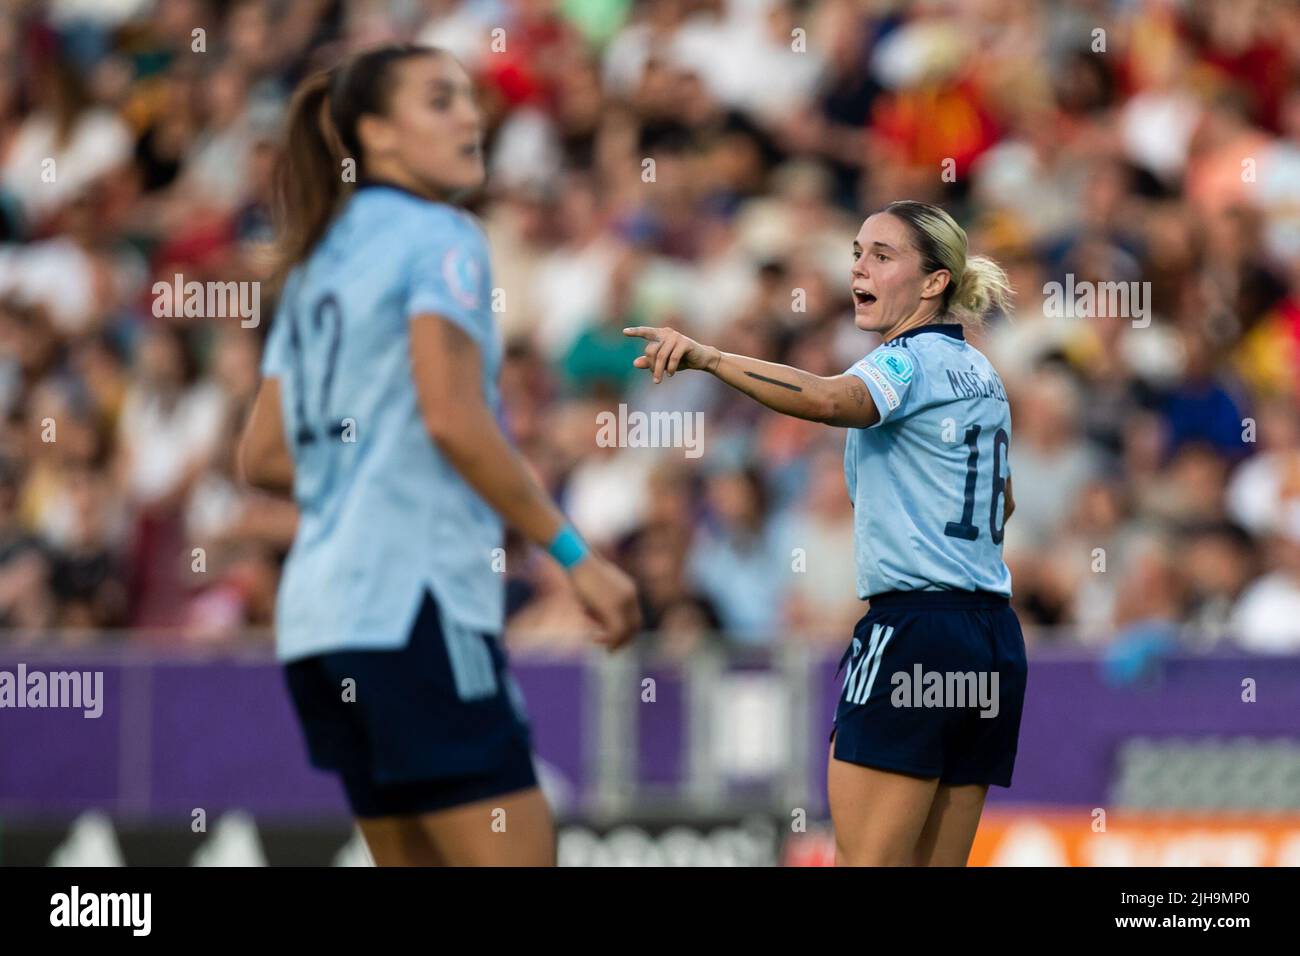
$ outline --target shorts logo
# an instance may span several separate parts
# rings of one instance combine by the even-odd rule
[[[477,262],[463,250],[454,246],[446,252],[442,264],[442,274],[448,290],[456,301],[467,308],[473,309],[479,307],[479,267]]]
[[[872,357],[872,361],[885,372],[888,376],[901,385],[909,385],[912,379],[914,368],[911,358],[905,352],[894,350],[889,351],[878,351]]]
[[[844,692],[845,700],[850,703],[863,704],[868,700],[876,677],[885,648],[892,636],[894,628],[876,624],[873,628],[867,652],[855,666],[851,666],[846,676]]]

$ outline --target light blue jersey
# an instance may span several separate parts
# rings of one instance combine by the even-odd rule
[[[1011,596],[1010,573],[1002,558],[1003,520],[1011,427],[1009,408],[1002,382],[984,355],[965,342],[960,324],[935,324],[908,331],[877,348],[848,370],[866,384],[880,413],[880,422],[870,428],[849,430],[845,456],[846,481],[855,510],[855,557],[859,598],[883,592],[917,590],[980,590]]]
[[[366,184],[358,188],[310,256],[289,275],[265,349],[261,372],[280,381],[286,436],[295,464],[294,495],[300,510],[298,531],[283,571],[276,609],[277,656],[284,661],[336,650],[396,648],[405,645],[426,588],[431,590],[446,620],[477,631],[501,632],[505,584],[493,567],[494,551],[504,543],[500,518],[459,475],[432,440],[421,417],[411,368],[409,322],[416,313],[435,313],[459,326],[476,342],[482,359],[482,392],[493,412],[499,412],[497,380],[502,354],[489,306],[491,281],[487,242],[477,222],[456,207],[429,201],[393,186]]]

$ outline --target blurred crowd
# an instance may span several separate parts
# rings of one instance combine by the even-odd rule
[[[95,631],[129,627],[138,641],[212,641],[267,627],[295,516],[291,503],[240,486],[232,460],[275,302],[264,296],[257,328],[226,316],[159,317],[154,282],[265,279],[269,186],[284,108],[296,82],[351,51],[391,39],[414,39],[451,50],[475,77],[488,126],[489,185],[470,204],[488,232],[507,356],[501,382],[510,435],[586,536],[637,577],[651,638],[670,654],[717,642],[756,647],[800,640],[838,649],[863,609],[855,593],[842,431],[777,416],[702,375],[679,375],[656,387],[630,365],[639,348],[620,334],[625,325],[673,325],[712,345],[833,375],[878,343],[852,326],[850,243],[865,214],[899,197],[940,202],[968,228],[973,250],[1000,260],[1018,292],[1013,314],[992,316],[974,339],[1000,370],[1013,406],[1011,461],[1017,508],[1004,537],[1019,612],[1034,645],[1110,645],[1130,637],[1300,653],[1300,5],[1284,0],[916,0],[48,0],[12,0],[0,16],[0,601],[9,641],[96,640]],[[510,645],[561,652],[581,646],[590,630],[555,564],[512,538],[507,556]],[[677,448],[602,447],[597,415],[619,407],[702,414],[702,456]],[[1143,308],[1063,310],[1048,289],[1064,283],[1143,282]]]

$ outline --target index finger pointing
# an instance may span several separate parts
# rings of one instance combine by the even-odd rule
[[[624,336],[630,336],[641,337],[651,341],[659,341],[658,329],[651,327],[627,327],[623,329]]]

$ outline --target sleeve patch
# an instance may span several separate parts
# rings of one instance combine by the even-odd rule
[[[890,411],[898,409],[901,403],[901,399],[897,391],[889,381],[884,373],[872,363],[865,360],[859,363],[859,367],[879,388]]]
[[[479,267],[477,261],[459,244],[447,250],[442,263],[442,276],[449,292],[456,301],[468,309],[476,309],[479,304]]]
[[[904,351],[896,349],[879,349],[871,355],[871,361],[889,377],[899,384],[904,386],[909,385],[913,377],[914,368],[912,360]]]

